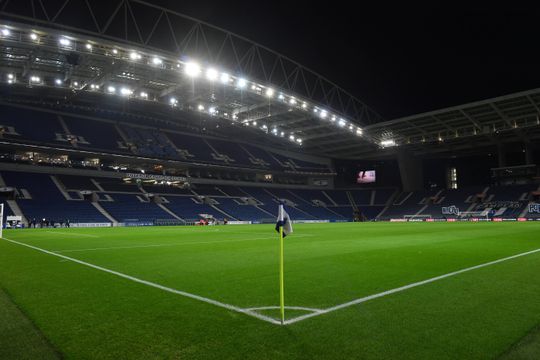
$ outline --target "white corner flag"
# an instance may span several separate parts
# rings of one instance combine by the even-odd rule
[[[284,240],[283,242],[284,237],[293,232],[291,221],[289,216],[285,210],[282,204],[280,204],[279,207],[277,220],[275,229],[279,233],[280,237],[280,299],[280,306],[281,324],[283,325],[285,321],[285,308],[284,285]]]
[[[288,234],[293,232],[292,225],[290,218],[288,214],[284,209],[283,205],[281,203],[279,206],[277,221],[276,224],[275,229],[279,234],[281,226],[283,229],[283,237],[287,236]]]

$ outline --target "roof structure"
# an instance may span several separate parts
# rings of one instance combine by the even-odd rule
[[[323,76],[274,51],[243,37],[185,15],[140,0],[112,0],[97,6],[86,0],[64,0],[59,2],[38,0],[6,0],[0,6],[0,83],[5,90],[1,94],[3,101],[16,101],[16,97],[28,99],[34,94],[41,101],[113,108],[186,124],[193,128],[230,138],[244,135],[253,142],[329,157],[354,159],[385,157],[405,148],[419,154],[471,149],[481,145],[509,141],[526,141],[539,136],[540,89],[388,121],[355,97]]]

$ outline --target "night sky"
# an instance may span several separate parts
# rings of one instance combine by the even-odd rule
[[[528,7],[477,7],[470,5],[466,8],[455,8],[436,5],[418,8],[392,6],[388,4],[365,7],[364,2],[356,2],[363,7],[357,10],[348,2],[325,2],[237,1],[184,1],[148,0],[153,3],[167,7],[208,22],[247,37],[280,52],[327,77],[355,95],[389,119],[520,91],[540,87],[540,10]]]

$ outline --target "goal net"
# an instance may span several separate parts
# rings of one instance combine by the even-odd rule
[[[459,212],[458,218],[465,219],[475,218],[480,219],[480,218],[484,219],[488,219],[488,212],[486,211],[461,211],[463,212]]]
[[[429,219],[430,219],[433,217],[429,214],[410,214],[406,215],[402,215],[405,220],[411,221],[419,221]]]

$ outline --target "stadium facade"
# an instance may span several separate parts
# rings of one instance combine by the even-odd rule
[[[0,193],[7,204],[4,216],[20,217],[24,225],[50,223],[79,226],[191,224],[208,218],[220,221],[257,222],[273,221],[278,203],[285,203],[292,218],[303,221],[403,220],[522,220],[539,218],[538,143],[540,136],[540,89],[528,91],[393,120],[383,119],[378,113],[323,76],[263,46],[219,28],[151,4],[133,0],[118,1],[107,11],[98,11],[88,2],[68,0],[59,6],[42,3],[37,9],[32,1],[5,1],[0,7],[0,117],[1,134]]]

